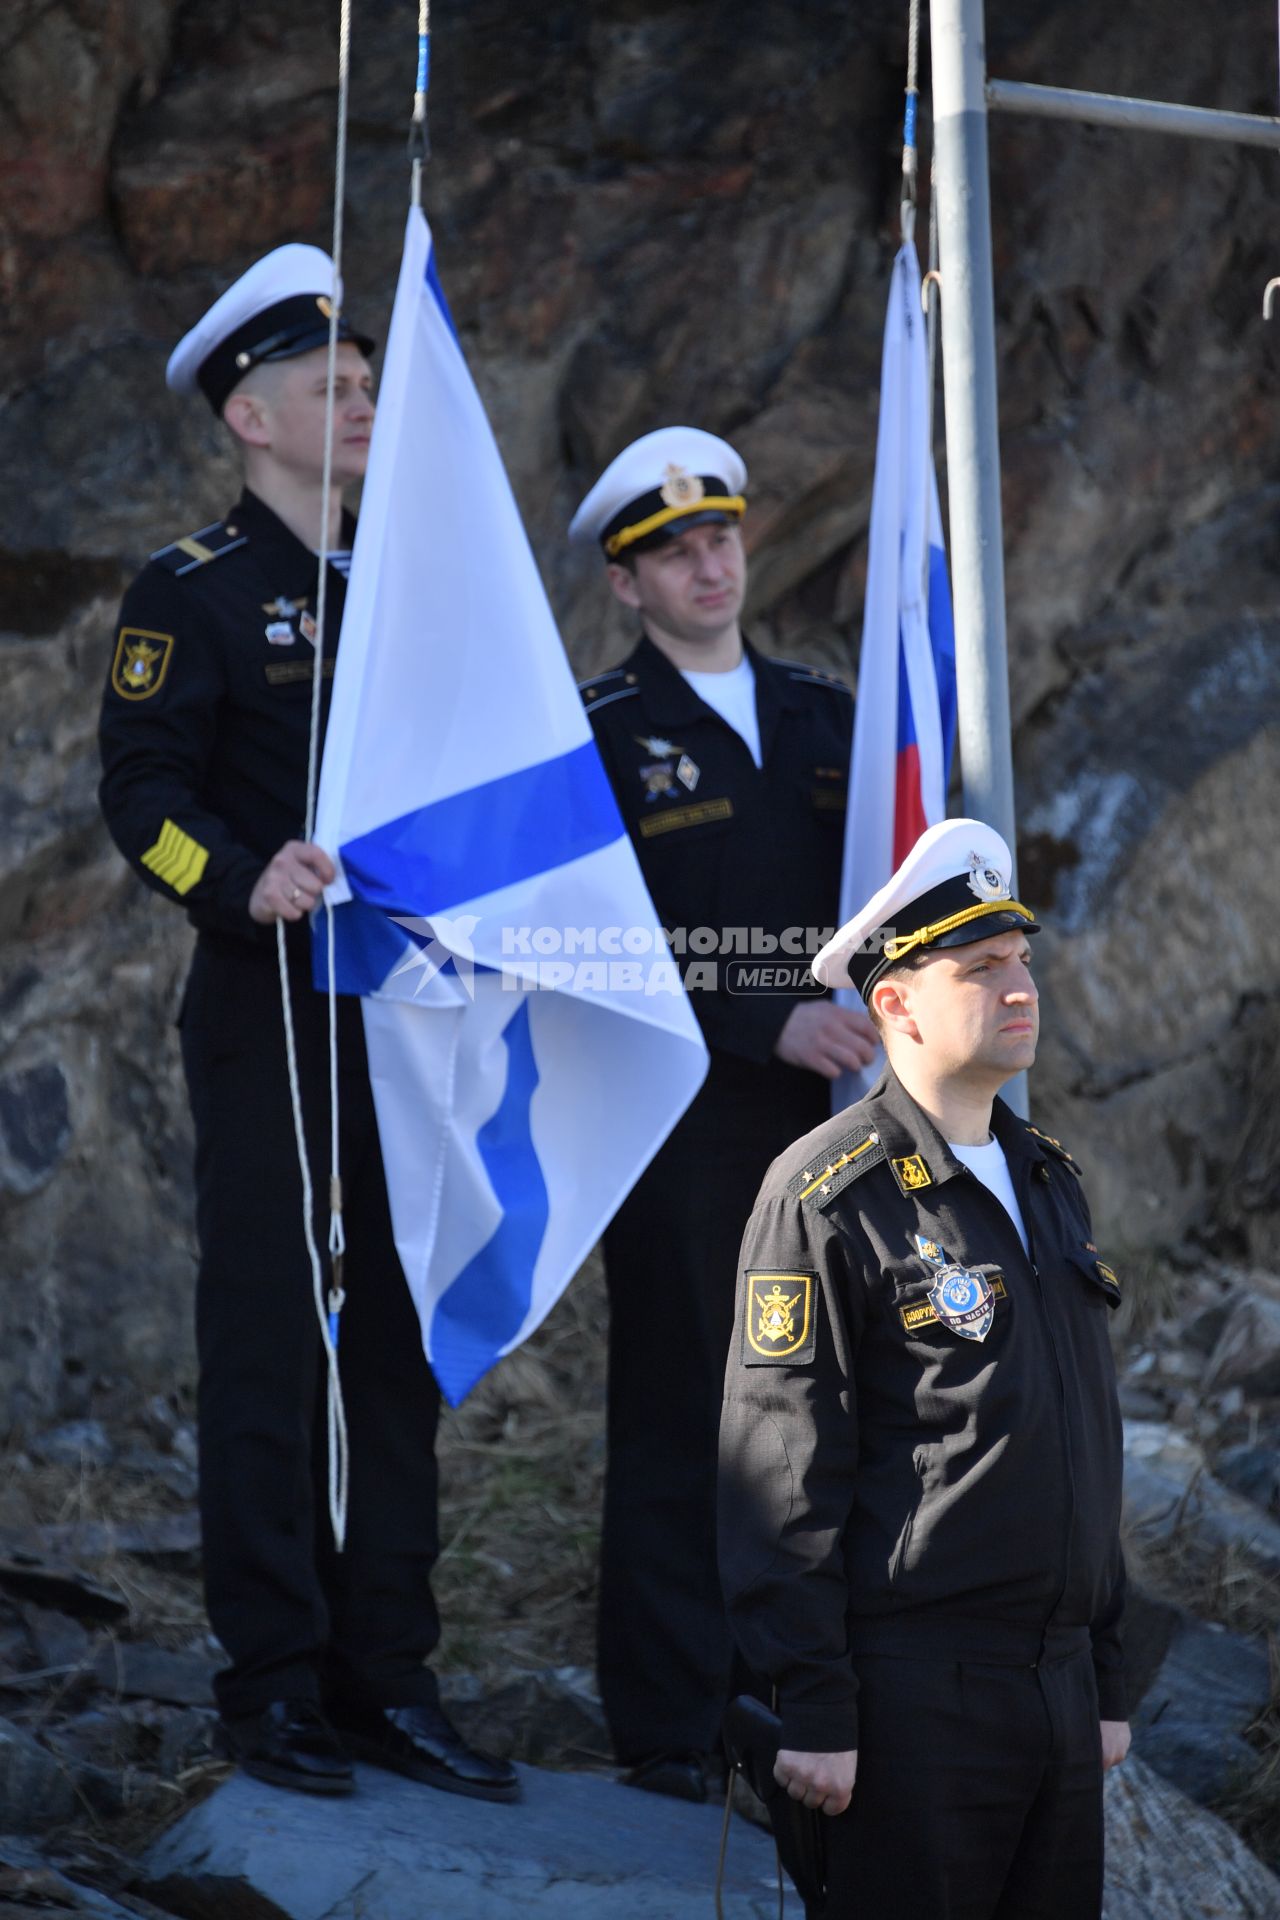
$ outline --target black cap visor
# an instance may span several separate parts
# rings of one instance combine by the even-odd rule
[[[329,343],[330,319],[320,306],[318,296],[303,295],[281,302],[234,331],[203,362],[195,378],[216,414],[220,415],[224,404],[241,379],[257,365],[291,359]],[[367,358],[376,350],[373,338],[351,327],[344,316],[338,317],[337,340],[355,345]]]

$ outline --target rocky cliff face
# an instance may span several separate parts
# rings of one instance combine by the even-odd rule
[[[1260,319],[1280,161],[1257,152],[1009,119],[991,125],[1012,684],[1025,894],[1050,916],[1039,946],[1049,1034],[1032,1091],[1038,1116],[1085,1161],[1112,1256],[1200,1241],[1239,1258],[1267,1259],[1277,1219],[1275,837],[1280,795],[1280,462],[1273,450],[1279,338]],[[119,588],[151,548],[218,515],[234,488],[233,464],[211,417],[164,392],[163,361],[176,336],[256,253],[288,237],[328,243],[336,47],[301,0],[9,0],[0,37],[0,659],[5,691],[0,796],[0,1229],[4,1280],[0,1426],[116,1402],[185,1370],[190,1275],[189,1138],[171,1025],[189,940],[181,917],[129,878],[96,818],[94,724]],[[634,433],[682,417],[732,435],[752,469],[753,631],[768,647],[855,672],[884,302],[894,239],[906,7],[827,0],[472,1],[436,9],[429,204],[446,285],[576,664],[588,673],[624,643],[593,566],[564,547],[569,511],[605,460]],[[1019,4],[992,5],[991,72],[1271,112],[1275,19],[1258,1],[1232,20],[1181,9],[1176,35],[1136,4]],[[408,194],[404,148],[417,15],[409,0],[356,5],[346,263],[352,306],[385,329]]]

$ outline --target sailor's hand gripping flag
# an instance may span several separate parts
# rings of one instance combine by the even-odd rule
[[[334,908],[337,986],[360,993],[394,1232],[434,1373],[451,1404],[539,1324],[702,1082],[707,1054],[601,766],[485,411],[471,380],[437,279],[430,229],[417,208],[410,216],[350,577],[314,837],[341,863]]]
[[[913,243],[905,243],[894,260],[884,338],[878,431],[840,911],[846,922],[887,883],[926,828],[946,818],[946,793],[956,722],[955,646],[946,559],[930,438],[929,375],[919,267]],[[879,1072],[879,1064],[837,1082],[837,1106],[860,1097]],[[861,1006],[858,996],[845,988],[835,996],[845,1004]]]

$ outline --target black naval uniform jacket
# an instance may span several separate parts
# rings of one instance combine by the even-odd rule
[[[677,951],[681,974],[710,961],[718,970],[715,990],[700,985],[690,998],[710,1049],[759,1065],[770,1062],[778,1034],[801,995],[786,990],[741,992],[742,971],[757,964],[802,970],[837,919],[852,726],[852,697],[843,683],[811,668],[767,658],[745,643],[754,670],[763,766],[759,771],[739,734],[703,700],[647,636],[621,665],[584,683],[583,697],[599,750],[663,927],[670,931],[760,929],[767,937],[748,953]]]
[[[285,842],[304,833],[312,686],[318,560],[263,502],[247,490],[225,521],[154,556],[125,593],[101,719],[102,809],[115,842],[140,878],[166,898],[181,904],[201,935],[274,950],[275,929],[251,921],[247,903],[262,869]],[[326,639],[323,662],[322,725],[326,722],[346,581],[331,567],[326,590]],[[306,921],[288,928],[289,956],[300,967],[308,964]],[[345,515],[340,544],[350,547],[355,522]]]
[[[992,1128],[1006,1155],[1032,1250],[1029,1259],[1003,1205],[960,1163],[890,1070],[866,1098],[800,1140],[770,1167],[745,1234],[721,1425],[720,1564],[734,1633],[749,1665],[776,1685],[786,1748],[840,1752],[857,1747],[856,1664],[859,1653],[1034,1664],[1050,1640],[1091,1638],[1101,1718],[1125,1718],[1119,1630],[1125,1580],[1120,1548],[1121,1430],[1108,1324],[1120,1287],[1096,1249],[1077,1167],[1063,1148],[995,1101]],[[941,1259],[984,1270],[995,1292],[993,1321],[984,1340],[965,1338],[941,1323],[928,1298]]]

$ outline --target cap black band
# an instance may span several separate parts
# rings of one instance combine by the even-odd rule
[[[973,880],[984,883],[984,873],[954,875],[899,909],[893,925],[877,928],[845,964],[851,982],[868,1005],[872,988],[886,972],[910,953],[960,946],[1016,929],[1028,935],[1040,930],[1028,907],[1006,895],[984,898]]]
[[[654,489],[632,500],[607,523],[598,537],[605,552],[612,559],[624,550],[641,553],[674,538],[691,526],[708,522],[723,523],[741,518],[746,504],[743,496],[731,494],[726,482],[718,476],[702,475],[690,487],[687,502],[672,499],[670,485]]]
[[[256,365],[290,358],[327,344],[330,332],[329,301],[323,295],[296,295],[272,305],[232,332],[205,358],[196,374],[197,383],[215,412],[220,415],[226,400],[240,380]],[[353,342],[366,356],[373,352],[375,343],[368,335],[355,331],[341,314],[337,326],[337,340]]]

